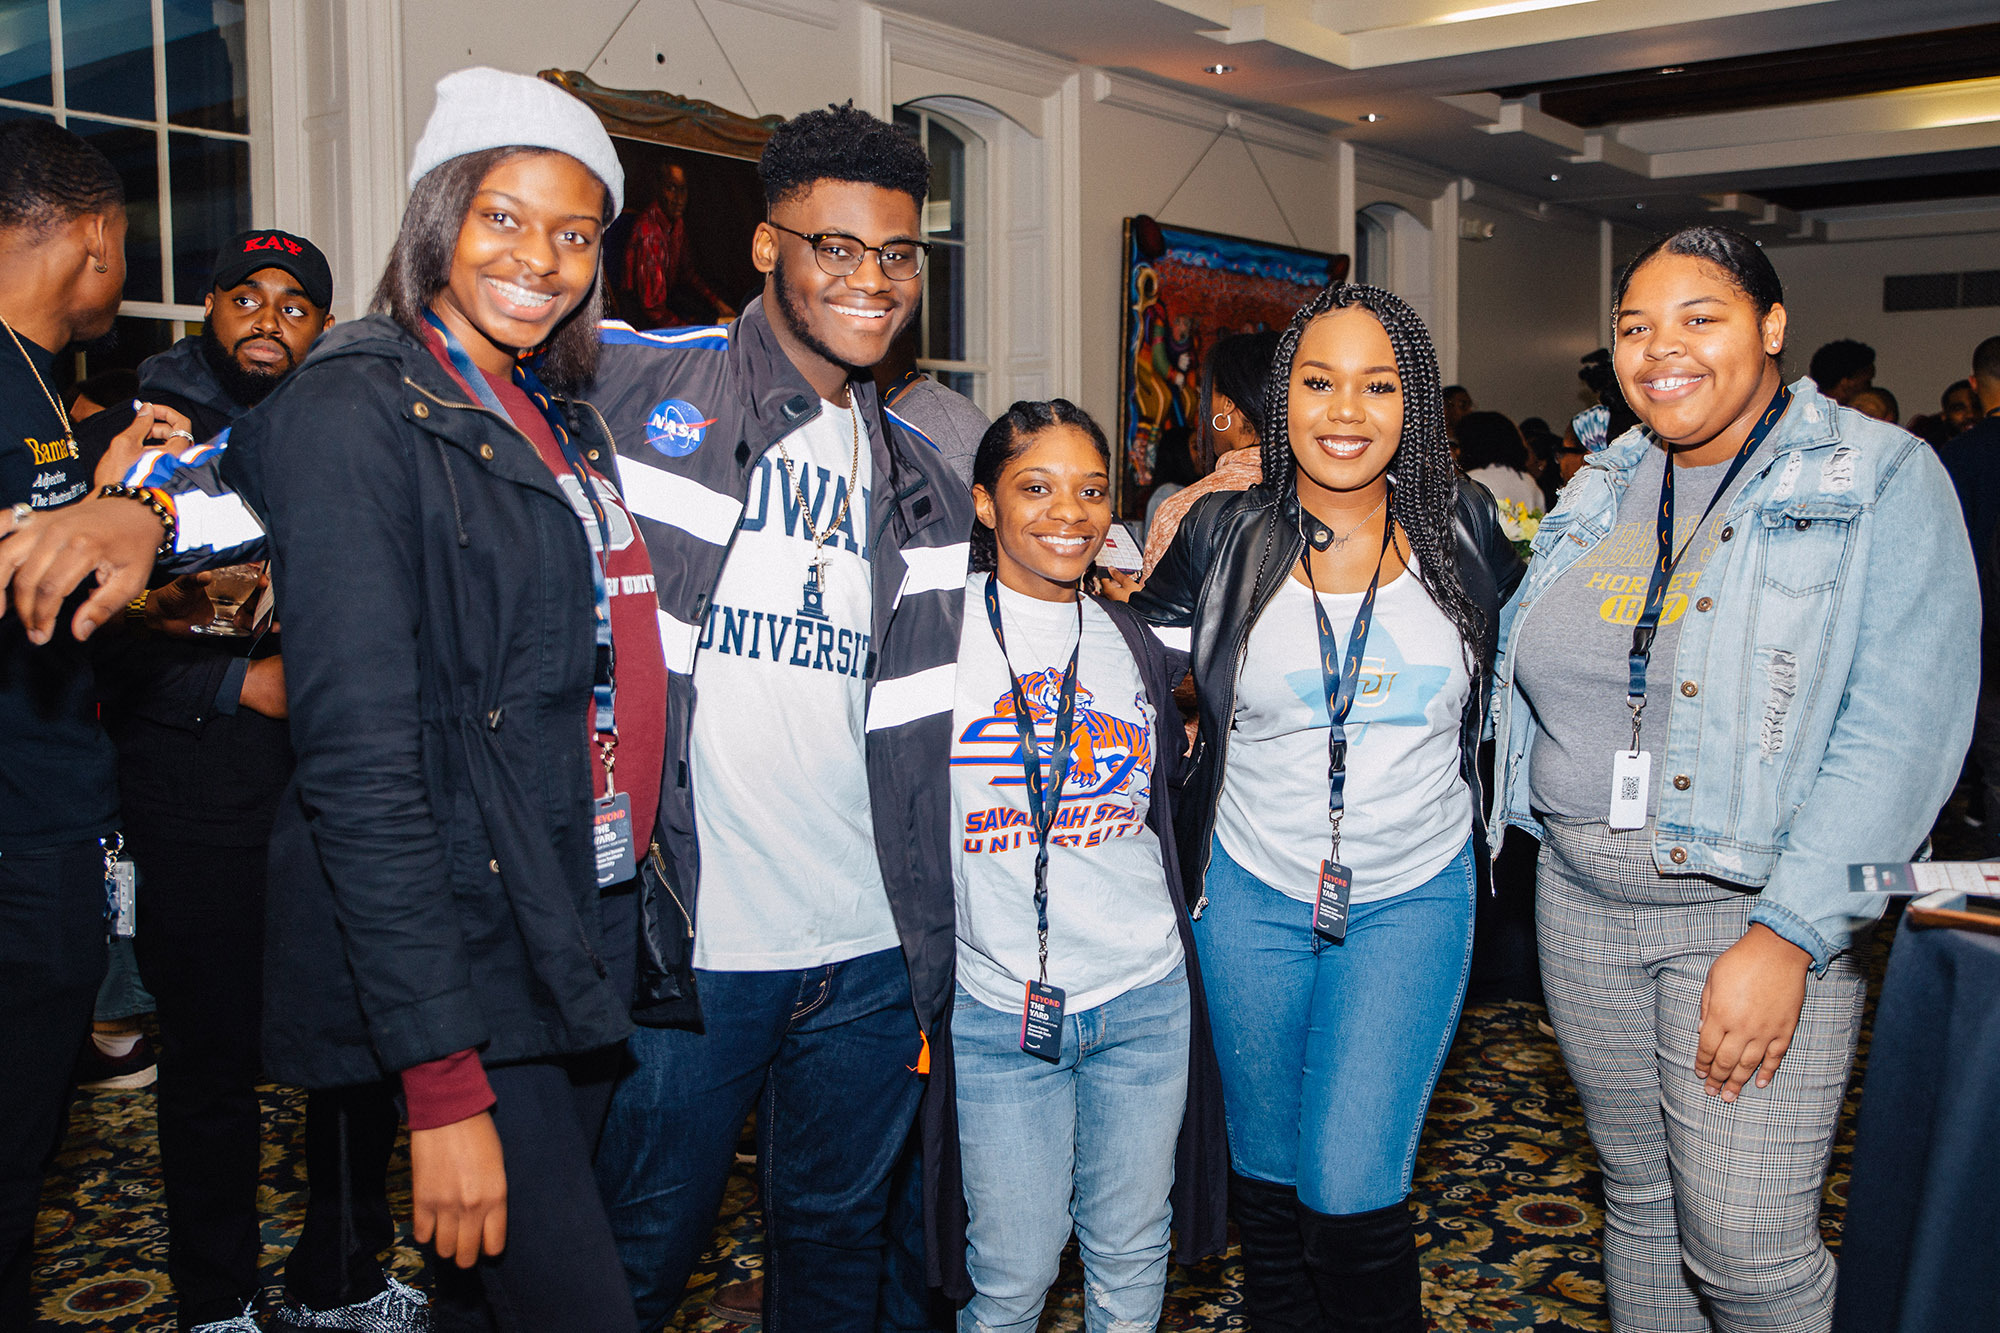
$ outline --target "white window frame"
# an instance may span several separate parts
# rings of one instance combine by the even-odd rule
[[[987,176],[988,143],[985,136],[959,116],[940,109],[936,103],[950,99],[924,98],[897,107],[895,112],[918,117],[920,142],[929,152],[931,124],[941,124],[965,145],[962,211],[966,223],[963,241],[933,236],[926,225],[923,237],[934,249],[954,248],[962,259],[958,291],[964,304],[963,319],[967,357],[957,360],[919,356],[914,364],[927,373],[971,374],[973,380],[971,399],[984,402],[991,379],[990,299]],[[934,311],[927,265],[919,345],[923,346]]]
[[[148,131],[154,135],[158,178],[162,287],[162,301],[122,300],[118,313],[125,317],[169,321],[173,340],[178,340],[205,320],[204,307],[171,301],[175,289],[171,167],[168,132],[246,144],[250,158],[249,216],[254,219],[260,212],[260,144],[252,114],[252,131],[241,133],[181,125],[170,121],[168,103],[164,0],[149,0],[154,93],[153,118],[139,119],[80,110],[73,113],[81,119]],[[70,114],[66,99],[66,65],[63,41],[62,0],[47,0],[50,48],[51,106],[0,98],[0,106],[40,114],[52,114],[56,124],[67,126]],[[244,59],[251,64],[256,43],[248,39],[258,0],[248,0]],[[246,69],[246,97],[255,98],[259,81]]]

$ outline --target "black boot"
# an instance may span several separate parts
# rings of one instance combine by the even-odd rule
[[[1320,1313],[1320,1302],[1307,1276],[1301,1222],[1302,1211],[1295,1188],[1230,1173],[1229,1212],[1238,1229],[1243,1268],[1243,1301],[1250,1333],[1325,1333],[1327,1326]]]
[[[1333,1333],[1423,1333],[1429,1326],[1421,1303],[1421,1282],[1410,1208],[1407,1200],[1369,1212],[1328,1216],[1298,1204],[1298,1215],[1303,1237],[1305,1266],[1324,1315],[1324,1326]]]

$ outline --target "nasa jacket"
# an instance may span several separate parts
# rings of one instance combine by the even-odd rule
[[[607,323],[599,375],[588,395],[609,423],[618,452],[621,489],[652,554],[669,682],[666,759],[655,839],[641,868],[642,911],[661,925],[642,938],[660,946],[642,959],[638,1019],[650,1025],[700,1026],[692,963],[700,861],[689,769],[690,725],[698,701],[692,675],[695,652],[758,465],[768,449],[819,415],[821,399],[780,347],[759,298],[732,325],[643,333]],[[880,403],[872,383],[856,380],[853,400],[868,424],[875,495],[867,544],[873,555],[872,665],[867,669],[866,756],[877,852],[910,978],[915,1014],[935,1059],[943,1045],[938,1027],[950,1007],[955,951],[949,784],[937,780],[950,748],[954,681],[972,512],[969,494],[928,439]]]

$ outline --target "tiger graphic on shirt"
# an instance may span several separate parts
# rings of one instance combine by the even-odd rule
[[[1055,826],[1056,845],[1095,845],[1108,836],[1121,836],[1143,824],[1144,810],[1149,804],[1154,758],[1152,709],[1141,693],[1134,696],[1133,709],[1140,721],[1134,722],[1097,709],[1092,691],[1079,683],[1072,719],[1069,772]],[[1010,690],[996,698],[991,713],[968,722],[958,739],[951,765],[994,769],[989,786],[1018,790],[1025,785],[1014,697]],[[1059,709],[1063,671],[1049,667],[1020,676],[1020,685],[1036,730],[1045,779],[1055,758],[1054,724]],[[967,813],[967,850],[977,850],[970,839],[1028,823],[1025,810],[1011,805]],[[1031,829],[1004,843],[1008,847],[1033,844]],[[1004,834],[992,840],[991,850],[1001,850]]]

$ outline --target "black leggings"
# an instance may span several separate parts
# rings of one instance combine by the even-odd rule
[[[625,1050],[622,1044],[580,1056],[491,1067],[486,1071],[496,1102],[492,1114],[501,1141],[507,1186],[507,1236],[504,1252],[467,1270],[430,1257],[437,1297],[438,1333],[544,1333],[559,1329],[590,1330],[594,1333],[637,1333],[630,1291],[591,1165]],[[627,892],[602,899],[606,960],[613,983],[631,990],[637,895]]]

